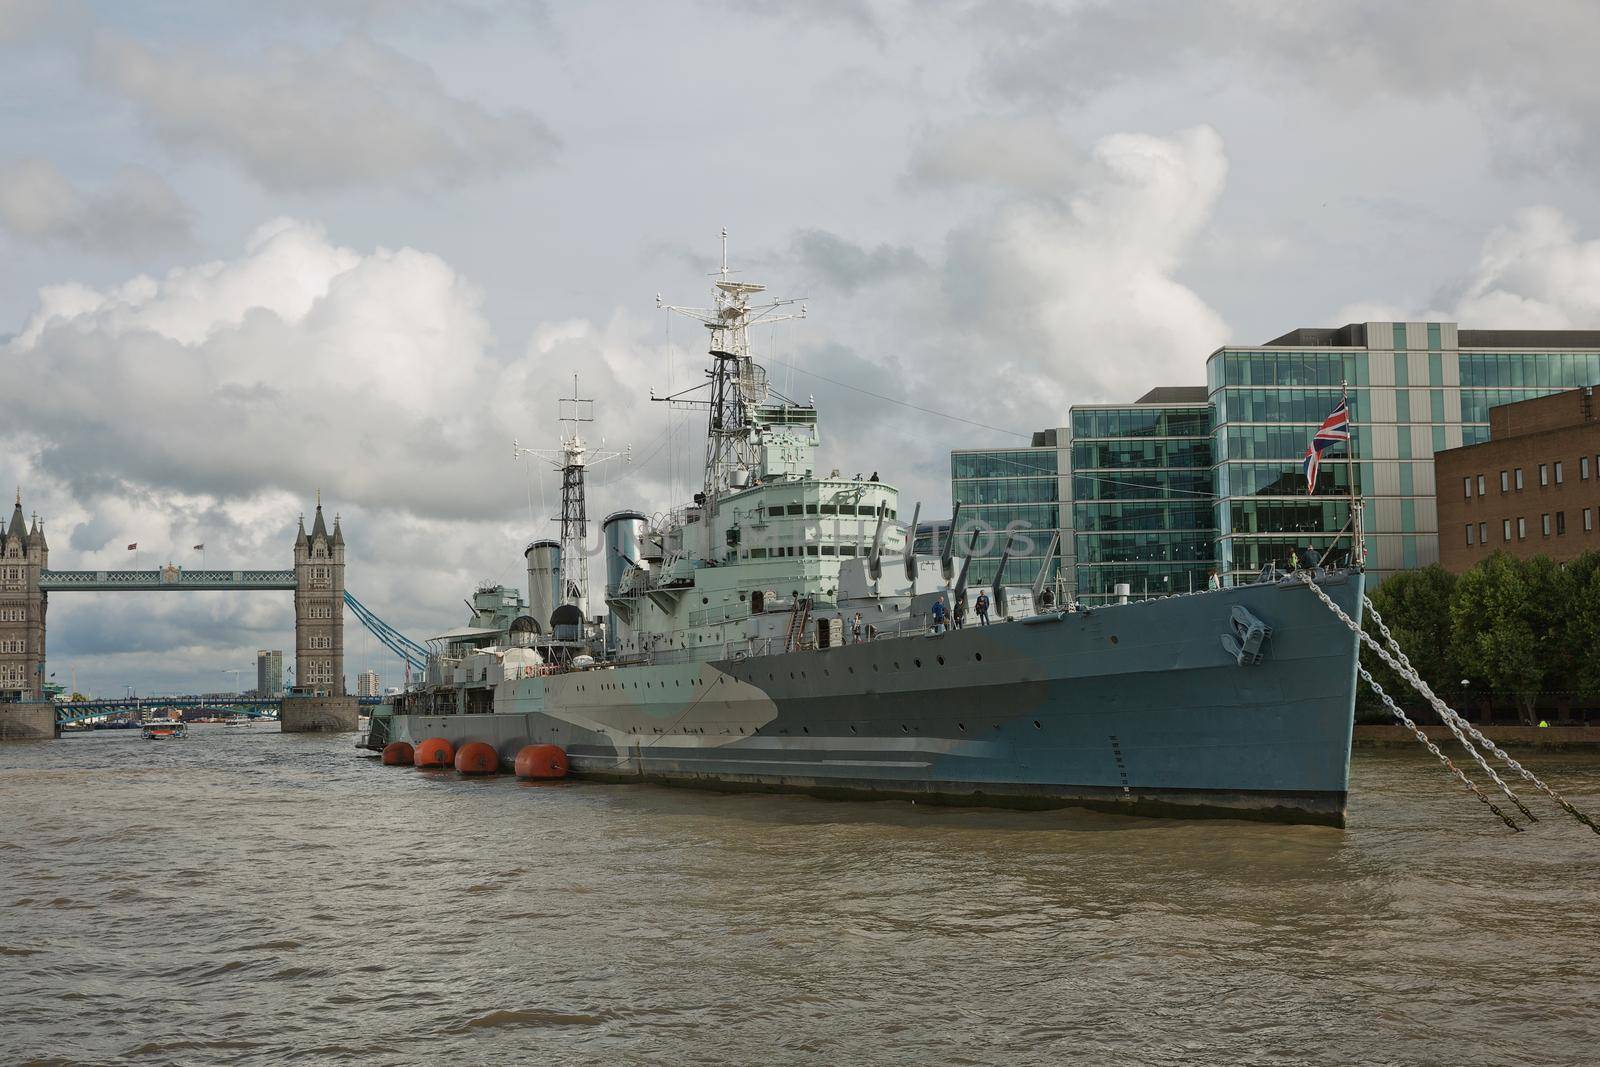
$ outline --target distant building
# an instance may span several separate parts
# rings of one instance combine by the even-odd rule
[[[361,672],[357,677],[356,688],[358,697],[376,697],[381,695],[379,678],[376,672],[369,670]]]
[[[915,552],[923,556],[931,556],[941,552],[950,528],[950,521],[946,519],[927,521],[919,521],[914,532],[913,547]]]
[[[1600,547],[1600,420],[1595,387],[1586,387],[1490,408],[1488,442],[1437,452],[1434,458],[1439,487],[1436,503],[1442,566],[1458,574],[1499,549],[1524,559],[1542,554],[1560,562]]]
[[[279,695],[283,688],[283,652],[279,650],[260,650],[257,654],[257,681],[256,692],[260,697],[273,697]]]
[[[1347,551],[1350,483],[1365,500],[1364,522],[1370,580],[1442,559],[1436,499],[1461,490],[1436,479],[1435,455],[1489,440],[1491,408],[1600,383],[1600,331],[1460,329],[1452,322],[1364,322],[1333,328],[1297,328],[1260,346],[1225,346],[1205,358],[1205,387],[1158,387],[1131,404],[1073,406],[1062,427],[1035,433],[1029,448],[958,450],[951,453],[952,499],[962,503],[960,526],[976,518],[997,531],[1014,522],[1027,536],[1007,568],[1006,582],[1021,586],[1044,569],[1048,581],[1058,573],[1067,594],[1089,603],[1111,597],[1116,583],[1128,582],[1135,596],[1202,588],[1213,567],[1232,581],[1248,580],[1269,563],[1328,550]],[[1335,407],[1345,386],[1351,403],[1353,459],[1342,446],[1325,455],[1314,495],[1306,492],[1301,459],[1316,427]],[[1584,505],[1550,505],[1551,544],[1582,531]],[[991,581],[1006,538],[990,536],[974,549],[971,580]],[[1543,538],[1543,507],[1524,513],[1528,543]],[[1444,545],[1464,540],[1464,528],[1443,533]],[[1563,465],[1564,484],[1574,478],[1575,452]],[[1056,554],[1046,552],[1053,531],[1061,534]],[[965,551],[968,532],[957,531],[958,549]]]

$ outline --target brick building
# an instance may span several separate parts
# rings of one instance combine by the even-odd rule
[[[1459,574],[1498,549],[1522,558],[1544,555],[1561,562],[1600,547],[1600,412],[1596,411],[1597,387],[1586,387],[1491,408],[1489,441],[1434,453],[1437,482],[1436,504],[1442,566]]]

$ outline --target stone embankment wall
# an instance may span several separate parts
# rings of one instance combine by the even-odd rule
[[[1600,747],[1600,726],[1554,726],[1542,728],[1517,725],[1489,725],[1475,724],[1482,733],[1503,747],[1542,747],[1547,748]],[[1398,725],[1372,725],[1356,724],[1352,743],[1357,747],[1421,746],[1412,732]],[[1423,726],[1428,737],[1437,744],[1454,743],[1454,738],[1447,726]]]

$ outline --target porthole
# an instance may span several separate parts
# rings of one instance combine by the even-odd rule
[[[809,727],[803,726],[803,731],[805,734],[809,734]]]
[[[893,665],[895,670],[901,670],[901,665],[899,661],[895,661]]]
[[[962,732],[965,732],[966,730],[964,723],[957,722],[958,729]]]
[[[1110,644],[1115,645],[1118,643],[1118,637],[1115,635],[1111,635],[1109,639]]]
[[[936,657],[938,665],[943,666],[945,662],[943,655]]]
[[[980,652],[974,652],[974,660],[978,662],[982,662],[982,656]]]
[[[1042,730],[1042,723],[1038,720],[1034,720],[1033,724],[1037,730]]]
[[[852,725],[849,727],[851,734],[857,734],[858,732],[856,726]]]
[[[795,673],[793,671],[789,672],[789,677],[790,677],[792,681],[795,677]]]
[[[703,596],[702,599],[702,604],[708,604],[708,598]]]
[[[921,668],[922,664],[920,659],[914,659],[914,667]]]
[[[909,731],[908,726],[901,724],[901,728],[903,733],[908,733]]]

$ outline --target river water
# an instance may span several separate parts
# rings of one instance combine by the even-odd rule
[[[1600,838],[1554,812],[1527,833],[1510,834],[1421,754],[1357,751],[1351,829],[1131,819],[1078,812],[1027,814],[572,783],[536,785],[382,767],[354,751],[351,737],[289,736],[266,725],[192,727],[188,740],[153,744],[124,731],[0,748],[0,1056],[6,1062],[174,1064],[388,1063],[935,1064],[1575,1064],[1600,1062]],[[1600,756],[1530,753],[1527,762],[1589,810],[1600,809]]]

